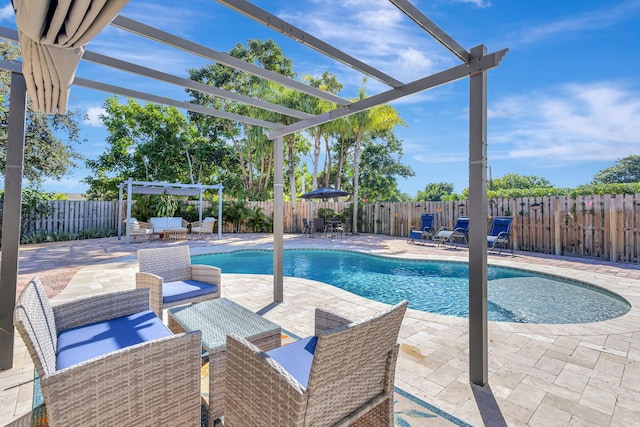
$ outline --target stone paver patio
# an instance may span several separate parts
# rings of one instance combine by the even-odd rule
[[[640,270],[638,265],[610,263],[592,260],[517,253],[514,258],[509,254],[489,255],[489,264],[525,268],[589,282],[623,295],[634,306],[629,313],[617,319],[596,323],[573,325],[534,325],[499,322],[489,322],[489,385],[483,388],[470,386],[468,380],[468,320],[459,318],[408,310],[401,331],[401,350],[396,373],[396,385],[435,406],[474,426],[623,426],[640,425]],[[126,244],[116,238],[21,246],[19,289],[33,276],[38,275],[55,301],[63,301],[85,295],[132,288],[137,264],[136,249],[172,245],[189,245],[193,254],[249,248],[272,248],[272,235],[224,235],[222,240],[199,240]],[[274,321],[295,334],[305,336],[312,334],[313,308],[320,306],[355,317],[364,317],[380,309],[383,305],[318,282],[285,277],[285,302],[272,305],[273,290],[271,277],[228,274],[223,272],[223,294]],[[369,235],[354,236],[344,239],[309,238],[301,235],[285,235],[285,248],[336,248],[383,255],[444,260],[467,260],[468,250],[409,244],[403,239]],[[31,408],[33,365],[21,341],[17,340],[13,369],[0,372],[0,424],[5,425],[28,413]]]

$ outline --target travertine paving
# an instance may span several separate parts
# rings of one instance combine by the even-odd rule
[[[634,307],[626,316],[604,322],[576,325],[534,325],[489,322],[489,384],[483,387],[470,386],[468,378],[468,320],[408,310],[401,331],[401,351],[396,372],[396,385],[472,425],[507,426],[640,426],[640,270],[637,265],[610,263],[592,260],[517,253],[489,256],[489,263],[530,269],[586,281],[616,292],[626,298]],[[62,301],[93,293],[109,292],[133,287],[137,261],[135,250],[144,247],[189,244],[192,254],[248,248],[272,248],[271,235],[224,235],[223,240],[200,240],[125,244],[115,238],[21,247],[19,288],[36,274],[41,277],[54,301]],[[261,313],[296,334],[303,336],[313,334],[313,309],[319,306],[360,318],[379,310],[383,305],[322,283],[285,277],[284,303],[273,304],[273,281],[270,276],[236,275],[223,273],[223,295]],[[369,235],[353,236],[340,239],[312,238],[299,235],[286,235],[284,248],[337,248],[392,256],[449,260],[467,260],[468,250],[409,244],[403,239]],[[0,372],[0,421],[3,426],[28,412],[31,404],[33,365],[22,344],[18,339],[13,369]]]

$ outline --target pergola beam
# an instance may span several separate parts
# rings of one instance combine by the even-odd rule
[[[243,0],[215,0],[219,3],[284,35],[325,55],[373,78],[391,87],[398,87],[404,85],[400,81],[365,63],[345,53],[325,42],[283,20],[253,4]]]
[[[258,99],[205,84],[200,82],[166,73],[87,50],[84,53],[82,59],[86,61],[109,67],[178,86],[185,89],[191,89],[202,93],[206,93],[220,98],[227,99],[266,110],[301,119],[315,117],[311,114],[275,104]],[[17,31],[4,27],[0,27],[0,37],[17,42],[19,41]]]
[[[117,86],[77,77],[73,81],[74,85],[110,93],[134,98],[164,105],[168,105],[194,112],[216,117],[224,118],[230,120],[254,125],[270,129],[277,129],[282,127],[282,124],[253,118],[241,115],[186,102],[175,100],[171,98],[154,95]]]
[[[457,80],[483,72],[498,66],[508,49],[504,49],[499,51],[470,60],[469,62],[423,78],[394,89],[371,96],[348,105],[319,115],[311,119],[306,119],[270,132],[268,136],[273,139],[279,136],[283,136],[307,129],[336,119],[360,112],[385,103]]]
[[[411,3],[406,0],[388,0],[417,24],[431,35],[435,39],[465,63],[469,61],[470,57],[469,52],[452,38]]]
[[[118,16],[110,23],[113,26],[184,51],[218,63],[297,90],[306,94],[335,103],[339,105],[347,105],[349,101],[327,92],[322,91],[311,86],[286,77],[282,75],[248,63],[229,55],[181,38],[123,16]]]

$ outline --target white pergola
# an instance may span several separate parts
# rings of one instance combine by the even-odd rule
[[[5,182],[5,204],[2,239],[2,261],[0,273],[0,369],[12,367],[13,349],[13,333],[12,316],[15,303],[20,229],[20,207],[23,161],[26,92],[30,95],[36,109],[46,113],[65,112],[66,97],[71,86],[79,86],[260,126],[270,130],[267,136],[274,141],[275,161],[274,182],[274,302],[283,301],[283,212],[284,202],[283,137],[287,135],[417,93],[464,78],[469,78],[469,218],[469,361],[470,383],[485,385],[488,381],[487,257],[486,228],[487,204],[487,72],[499,65],[508,49],[489,53],[483,44],[466,50],[407,0],[388,0],[399,10],[436,40],[460,61],[458,65],[407,83],[386,74],[245,0],[215,0],[220,3],[288,37],[387,85],[388,89],[362,100],[353,102],[239,60],[226,54],[122,16],[116,16],[128,0],[111,0],[109,7],[99,8],[106,0],[88,0],[84,2],[43,2],[39,0],[23,0],[17,2],[16,21],[20,32],[0,26],[0,37],[16,41],[20,38],[23,51],[23,62],[0,61],[0,68],[12,72]],[[107,24],[209,60],[271,81],[336,104],[335,109],[317,116],[212,87],[184,78],[85,50],[84,45]],[[135,89],[116,86],[77,76],[70,57],[99,64],[298,118],[298,122],[287,126],[142,92]],[[63,18],[67,12],[45,10],[51,5],[60,9],[72,7],[100,10],[99,15],[77,12],[72,17],[87,16],[95,21],[86,25],[71,18],[70,23],[78,33],[71,34]]]
[[[130,226],[132,194],[161,195],[192,196],[199,196],[199,220],[202,221],[203,209],[203,202],[202,195],[205,190],[214,189],[218,191],[218,238],[222,239],[222,196],[223,184],[218,184],[212,185],[171,183],[161,182],[151,182],[135,181],[131,178],[118,185],[119,190],[118,219],[118,241],[121,237],[123,220],[122,215],[123,198],[125,188],[127,193],[125,243],[130,245]]]

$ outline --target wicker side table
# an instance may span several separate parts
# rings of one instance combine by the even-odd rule
[[[208,353],[209,361],[209,424],[224,415],[224,378],[226,355],[226,336],[231,333],[239,335],[265,351],[279,347],[281,343],[281,330],[280,326],[225,298],[220,298],[191,305],[172,308],[168,310],[168,316],[169,328],[175,333],[194,330],[201,330],[203,348]]]

